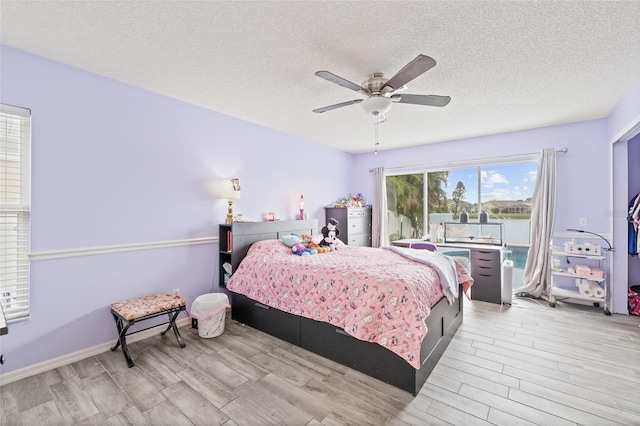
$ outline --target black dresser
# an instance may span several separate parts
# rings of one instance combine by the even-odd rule
[[[362,246],[372,246],[372,209],[367,207],[358,208],[352,207],[339,208],[337,207],[325,207],[326,219],[333,217],[339,221],[338,228],[340,232],[338,238],[347,245]]]

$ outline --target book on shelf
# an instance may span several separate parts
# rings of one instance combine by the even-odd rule
[[[232,233],[229,229],[227,232],[227,252],[231,252],[232,250]]]

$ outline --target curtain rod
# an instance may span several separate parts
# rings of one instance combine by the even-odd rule
[[[456,164],[456,161],[448,161],[450,162],[445,162],[429,164],[421,164],[402,166],[397,166],[393,167],[385,168],[385,171],[389,170],[400,169],[408,169],[417,168],[434,167],[439,166]],[[459,161],[459,163],[474,162],[490,160],[511,158],[516,157],[520,157],[530,155],[535,155],[540,152],[532,152],[534,153],[515,154],[502,156],[492,157],[479,158]],[[569,148],[562,148],[557,150],[556,149],[556,153],[567,153]],[[373,171],[373,169],[369,169],[369,173]]]

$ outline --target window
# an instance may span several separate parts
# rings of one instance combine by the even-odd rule
[[[424,215],[424,173],[410,174],[386,177],[387,205],[389,211],[388,213],[387,230],[389,233],[389,241],[393,241],[404,238],[421,238],[423,233]]]
[[[0,104],[0,302],[8,322],[29,317],[29,264],[28,260],[29,240],[30,171],[30,111],[26,109]]]
[[[450,221],[458,221],[461,213],[466,212],[469,221],[476,221],[481,212],[487,212],[490,221],[503,222],[505,242],[528,245],[530,224],[531,204],[537,169],[537,159],[525,155],[523,158],[506,163],[487,164],[479,166],[469,166],[387,176],[386,181],[388,213],[387,228],[390,242],[403,238],[422,238],[429,235],[433,240],[437,239],[437,228],[440,223]]]

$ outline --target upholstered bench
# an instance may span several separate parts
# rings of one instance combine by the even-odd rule
[[[118,341],[110,351],[114,351],[120,346],[122,346],[122,350],[129,367],[133,367],[134,364],[129,353],[126,341],[126,336],[152,328],[157,326],[157,325],[140,330],[127,334],[130,327],[135,323],[167,314],[169,318],[168,327],[160,335],[164,335],[169,329],[173,329],[176,338],[181,348],[186,346],[181,337],[177,327],[175,321],[179,313],[186,310],[186,304],[184,300],[179,298],[175,298],[167,293],[160,293],[152,295],[128,300],[112,304],[111,309],[118,331]]]

